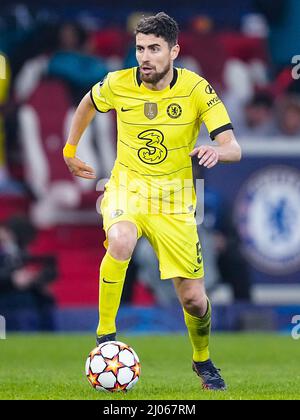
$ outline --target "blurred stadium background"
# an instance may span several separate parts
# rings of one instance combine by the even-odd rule
[[[195,174],[205,179],[205,221],[199,228],[206,262],[207,286],[214,307],[213,328],[218,331],[276,331],[291,333],[293,316],[300,313],[300,94],[298,63],[300,59],[300,4],[298,0],[273,1],[265,0],[212,0],[167,2],[154,0],[148,4],[136,1],[106,3],[101,1],[2,1],[0,20],[0,51],[1,55],[0,94],[0,314],[5,317],[8,331],[94,331],[97,323],[98,281],[98,268],[104,252],[101,219],[96,210],[96,202],[100,194],[93,182],[73,178],[68,172],[62,158],[62,149],[72,114],[81,97],[108,72],[135,65],[133,28],[140,13],[151,14],[162,10],[174,17],[180,25],[181,55],[176,64],[198,72],[212,83],[227,107],[243,150],[243,161],[234,165],[223,165]],[[157,263],[147,242],[141,241],[136,249],[127,277],[118,323],[121,333],[184,332],[183,318],[170,283],[160,282]],[[111,113],[97,116],[80,143],[78,155],[96,168],[99,180],[109,177],[115,156],[115,116]],[[209,142],[207,133],[203,129],[198,142]]]

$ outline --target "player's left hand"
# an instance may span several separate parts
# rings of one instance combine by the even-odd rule
[[[218,152],[215,147],[207,145],[203,145],[199,147],[197,147],[188,155],[192,157],[197,155],[199,159],[199,165],[203,165],[204,167],[211,168],[215,166],[218,162],[219,160],[219,156]]]

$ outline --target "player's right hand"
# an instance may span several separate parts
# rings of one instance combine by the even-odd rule
[[[78,158],[77,157],[71,158],[64,157],[65,162],[68,167],[69,171],[75,176],[76,176],[87,179],[96,179],[96,175],[94,169],[90,166],[87,165]]]

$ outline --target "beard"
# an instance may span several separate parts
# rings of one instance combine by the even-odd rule
[[[140,77],[143,82],[148,83],[155,85],[162,79],[163,79],[170,70],[171,66],[171,65],[170,61],[163,70],[162,72],[155,72],[155,71],[151,74],[144,74],[144,73],[140,71]]]

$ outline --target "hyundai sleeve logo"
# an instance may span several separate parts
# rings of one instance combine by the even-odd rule
[[[210,84],[208,84],[205,89],[205,92],[208,94],[215,94],[215,90],[213,88]]]

